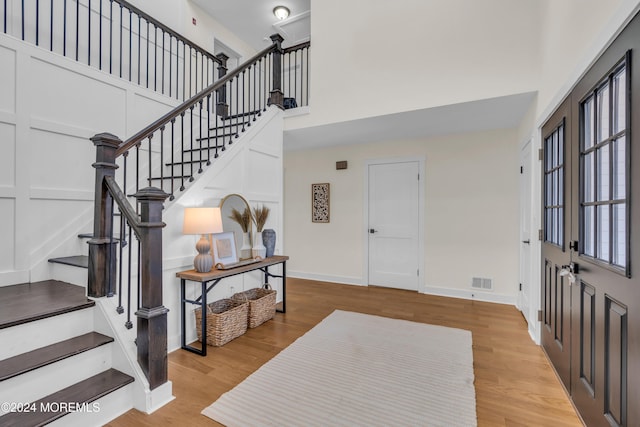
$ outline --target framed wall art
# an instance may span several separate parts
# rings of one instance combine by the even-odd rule
[[[224,232],[222,233],[217,233],[213,234],[213,250],[214,264],[216,267],[220,264],[225,265],[239,262],[235,244],[234,232]]]
[[[317,184],[312,184],[312,222],[317,223],[330,223],[330,183],[319,183]]]

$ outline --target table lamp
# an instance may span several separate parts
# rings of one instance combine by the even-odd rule
[[[214,207],[198,207],[196,208],[186,208],[184,212],[183,234],[200,234],[201,238],[196,245],[196,249],[199,253],[194,259],[194,267],[197,271],[202,273],[210,271],[213,265],[213,259],[210,253],[210,243],[207,235],[214,233],[219,233],[223,231],[221,213],[220,208]]]

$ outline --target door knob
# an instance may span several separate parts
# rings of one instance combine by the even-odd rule
[[[370,230],[369,228],[369,233],[372,234],[376,233],[377,232],[379,231],[377,230],[376,230],[372,228]]]
[[[530,240],[528,238],[527,240],[523,240],[522,243],[526,244],[530,244]]]

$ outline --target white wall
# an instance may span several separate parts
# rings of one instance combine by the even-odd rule
[[[538,90],[539,98],[536,119],[547,116],[621,27],[638,10],[639,0],[609,0],[524,1],[494,0],[478,2],[439,0],[430,1],[408,0],[394,3],[392,7],[382,0],[340,2],[336,0],[313,0],[312,4],[310,102],[313,114],[287,119],[284,129],[293,129],[374,116]]]
[[[514,303],[518,285],[518,170],[519,143],[516,132],[509,129],[431,138],[423,140],[399,141],[338,147],[317,150],[289,151],[285,152],[285,251],[292,257],[289,266],[290,275],[346,283],[363,284],[366,276],[363,271],[364,207],[363,197],[365,160],[370,159],[412,156],[422,156],[426,159],[425,196],[425,283],[427,292],[452,296],[471,297],[471,277],[493,278],[494,292],[484,294],[474,292],[477,299]],[[331,185],[331,222],[327,224],[311,223],[310,184],[328,181]],[[346,171],[335,171],[335,161],[347,160],[349,167]]]
[[[310,102],[313,114],[288,120],[285,128],[290,129],[476,100],[532,91],[538,89],[540,8],[537,0],[487,0],[480,2],[460,0],[405,0],[391,4],[382,0],[354,0],[347,2],[336,0],[312,0]]]
[[[550,114],[599,54],[613,39],[625,23],[630,20],[640,4],[639,0],[568,0],[560,1],[546,0],[540,3],[543,17],[540,31],[541,70],[539,86],[539,104],[538,114],[546,115]]]
[[[177,32],[210,52],[214,52],[214,40],[218,39],[247,59],[256,52],[249,45],[239,38],[222,23],[203,11],[189,0],[129,0],[132,4],[154,17]],[[196,18],[196,26],[192,22],[192,18]]]
[[[93,200],[95,150],[89,138],[99,132],[110,132],[124,139],[175,106],[178,102],[102,72],[4,35],[0,34],[0,94],[0,122],[2,171],[0,177],[0,225],[3,237],[0,241],[0,286],[50,277],[46,259],[53,256],[67,256],[76,254],[55,252],[63,241],[78,232],[90,232]],[[78,245],[86,249],[86,245],[78,240]]]

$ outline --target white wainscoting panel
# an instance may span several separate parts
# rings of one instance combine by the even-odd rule
[[[0,45],[0,68],[2,77],[0,80],[0,102],[0,111],[8,112],[12,113],[15,112],[15,107],[16,95],[15,91],[16,69],[16,51]]]
[[[14,232],[15,228],[15,199],[9,198],[0,198],[0,218],[2,219],[0,222],[0,236],[3,236],[0,240],[0,272],[6,271],[10,271],[14,269],[14,246],[15,236]]]
[[[30,61],[30,77],[32,82],[31,91],[31,110],[32,117],[93,129],[98,133],[106,130],[117,135],[124,135],[126,89],[107,82],[115,79],[102,73],[98,74],[104,80],[99,80],[88,75],[78,73],[64,66],[65,64],[54,64],[41,59],[32,57]],[[81,65],[73,63],[67,65]],[[87,66],[87,71],[96,71],[89,69]]]
[[[3,153],[0,157],[0,186],[15,186],[15,143],[16,137],[14,124],[4,123],[0,122],[0,153]]]
[[[71,57],[65,57],[0,33],[0,166],[0,231],[3,238],[0,244],[0,286],[32,280],[41,280],[51,277],[47,258],[86,254],[86,241],[77,238],[78,232],[90,232],[91,210],[93,200],[95,148],[89,138],[98,133],[109,132],[124,140],[181,102],[74,61]],[[159,155],[154,153],[155,162]]]
[[[28,238],[30,243],[31,253],[43,244],[51,239],[58,240],[68,236],[58,236],[58,231],[70,222],[75,222],[81,213],[93,205],[93,201],[87,201],[61,200],[51,199],[35,199],[30,201],[29,222],[31,225]],[[56,256],[62,256],[81,255],[80,253],[72,254],[59,254]],[[74,240],[79,240],[76,235]]]
[[[74,136],[32,129],[31,133],[33,147],[31,159],[31,187],[89,191],[93,192],[95,176],[95,170],[91,165],[95,160],[95,146],[87,139]]]

